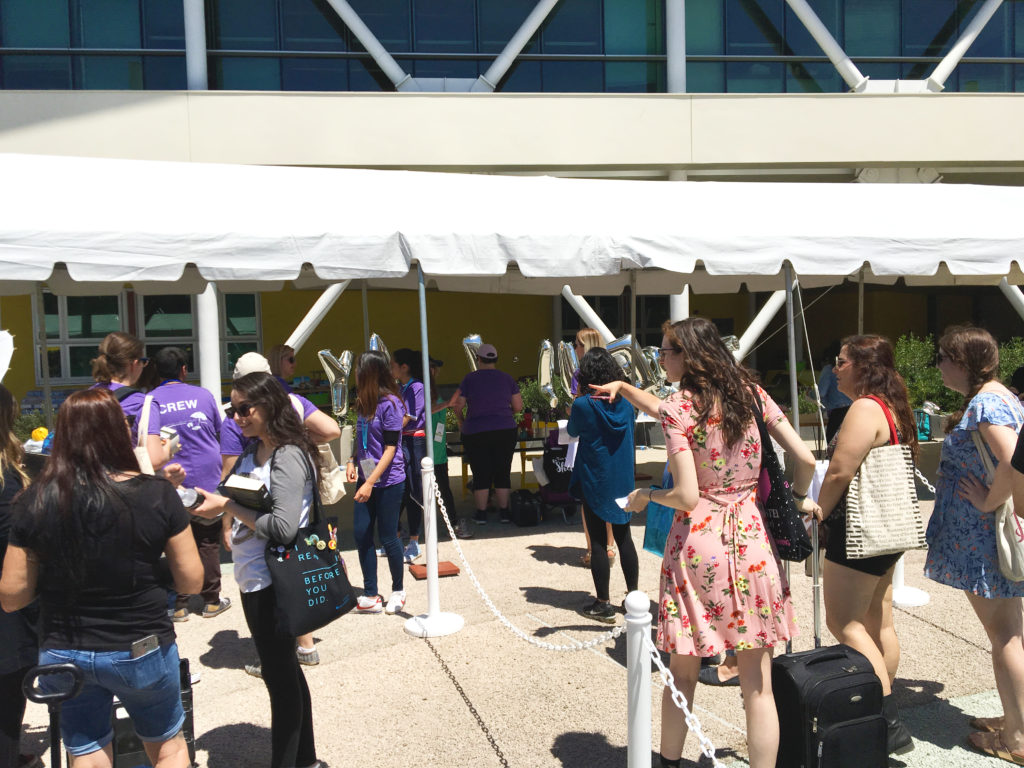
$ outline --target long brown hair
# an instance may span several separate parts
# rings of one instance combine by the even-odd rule
[[[114,377],[123,378],[129,374],[133,361],[144,357],[144,348],[142,342],[134,336],[125,332],[116,331],[107,335],[100,343],[98,356],[92,360],[92,376],[95,381],[104,384],[109,384]]]
[[[8,389],[0,383],[0,490],[4,489],[4,475],[9,467],[20,479],[23,486],[28,484],[29,480],[21,465],[23,458],[23,448],[13,433],[13,426],[18,414],[17,403]]]
[[[380,399],[391,394],[400,400],[400,394],[386,357],[381,351],[371,350],[361,354],[357,363],[356,380],[357,397],[356,406],[357,413],[367,419],[371,419],[375,415]]]
[[[879,335],[855,335],[843,338],[842,345],[849,363],[858,373],[858,395],[872,395],[881,399],[891,410],[896,426],[901,434],[903,443],[910,445],[915,461],[918,453],[917,429],[904,380],[896,370],[893,349],[889,339]]]
[[[679,386],[693,393],[697,426],[706,429],[709,418],[718,414],[727,445],[733,446],[742,438],[753,419],[753,395],[751,390],[755,383],[753,375],[746,369],[739,365],[722,340],[717,327],[706,318],[695,317],[674,323],[665,322],[662,330],[685,363]]]
[[[946,431],[950,432],[960,421],[970,401],[978,392],[983,385],[997,378],[999,370],[999,352],[997,342],[987,330],[967,325],[948,326],[938,343],[939,350],[954,363],[962,367],[968,375],[968,389],[958,409],[949,416],[945,423]]]
[[[232,390],[237,392],[251,406],[260,406],[266,415],[266,424],[267,434],[276,446],[295,445],[305,452],[312,465],[317,471],[318,484],[323,481],[322,462],[318,448],[308,434],[302,420],[288,395],[277,379],[271,374],[263,372],[254,372],[233,380]]]

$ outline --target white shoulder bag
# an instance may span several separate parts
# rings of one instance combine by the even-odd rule
[[[155,471],[148,452],[147,444],[151,407],[154,399],[152,395],[146,395],[140,413],[140,418],[138,424],[137,443],[133,450],[142,473],[149,475],[154,475]]]
[[[1014,511],[1012,496],[994,511],[996,545],[1000,570],[1004,577],[1013,581],[1024,581],[1024,527]],[[971,430],[971,436],[978,451],[987,476],[986,480],[990,486],[995,478],[994,464],[979,430]]]
[[[321,458],[322,465],[323,481],[320,485],[320,497],[322,504],[327,505],[338,503],[346,494],[344,470],[340,467],[329,443],[323,443],[317,445]],[[303,422],[304,411],[300,400],[293,394],[289,394],[289,398],[298,415],[301,423]]]

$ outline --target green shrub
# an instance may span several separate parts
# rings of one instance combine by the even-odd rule
[[[12,431],[18,440],[23,443],[30,438],[32,432],[35,428],[47,425],[42,411],[34,411],[20,414],[15,420]]]
[[[1003,383],[1008,384],[1013,373],[1016,369],[1024,365],[1024,340],[1020,337],[1013,337],[999,346],[999,376]]]
[[[912,408],[920,408],[925,401],[935,402],[943,413],[954,411],[961,404],[962,396],[943,385],[941,375],[935,365],[936,348],[933,336],[929,334],[923,338],[910,334],[899,337],[894,347],[896,369],[903,377],[907,386],[910,401]]]

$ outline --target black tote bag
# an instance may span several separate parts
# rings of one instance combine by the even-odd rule
[[[756,391],[752,390],[754,401],[754,416],[760,434],[761,444],[761,470],[762,480],[766,476],[770,490],[766,498],[761,498],[766,526],[781,559],[796,562],[804,561],[812,553],[812,545],[801,516],[796,508],[790,487],[785,478],[762,415],[761,403]],[[764,487],[763,481],[758,487]]]
[[[278,620],[283,630],[290,636],[297,637],[323,627],[353,609],[356,604],[356,595],[349,581],[346,568],[339,549],[337,518],[323,518],[320,498],[312,466],[306,456],[306,464],[314,483],[310,513],[310,524],[299,529],[296,539],[290,545],[268,544],[265,553],[265,560],[271,576],[278,606]]]

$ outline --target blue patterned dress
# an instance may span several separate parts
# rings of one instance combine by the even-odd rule
[[[934,509],[927,530],[928,552],[924,574],[930,579],[987,598],[1007,598],[1024,596],[1024,582],[1014,582],[1003,577],[999,570],[995,542],[994,513],[983,513],[958,495],[959,480],[969,474],[985,481],[985,471],[971,435],[981,422],[1012,427],[1019,435],[1024,418],[1024,409],[1016,398],[1011,395],[984,391],[972,398],[960,422],[943,441]]]

